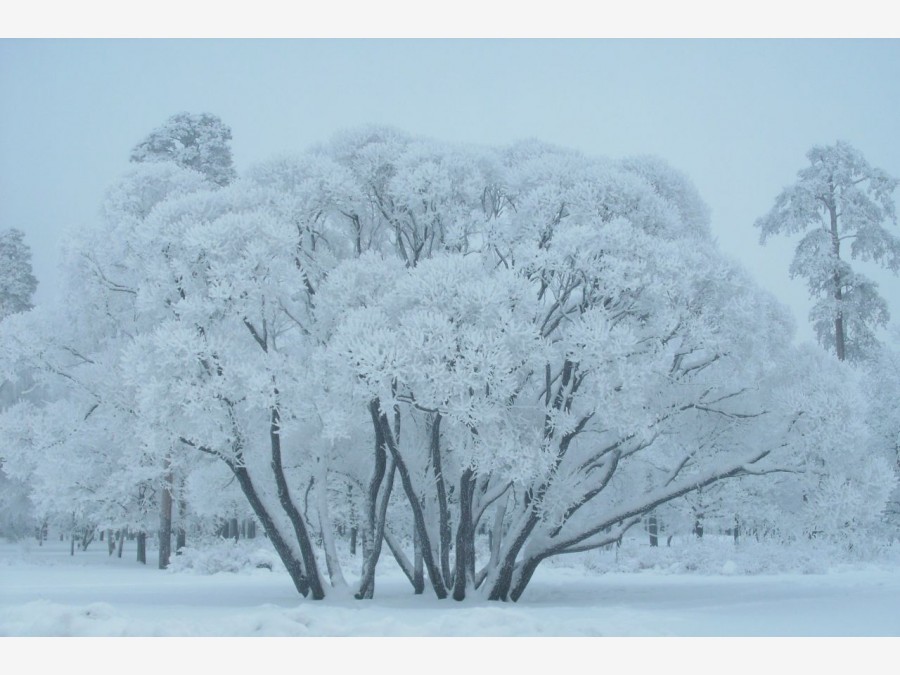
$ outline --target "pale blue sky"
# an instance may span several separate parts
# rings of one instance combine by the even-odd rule
[[[237,40],[0,40],[0,228],[22,228],[33,251],[41,303],[57,292],[56,243],[63,229],[87,223],[95,216],[104,188],[126,169],[130,148],[175,111],[214,112],[233,128],[235,160],[239,171],[274,153],[304,149],[341,129],[375,121],[441,139],[493,144],[533,137],[610,158],[651,152],[688,173],[712,209],[713,229],[724,251],[742,261],[761,283],[794,309],[802,337],[812,336],[805,319],[809,305],[802,281],[787,278],[792,242],[774,240],[762,248],[752,222],[769,209],[779,189],[793,180],[810,146],[845,139],[861,150],[872,163],[900,177],[900,41],[896,40],[804,40]],[[896,322],[900,323],[900,280],[885,273],[876,275]]]

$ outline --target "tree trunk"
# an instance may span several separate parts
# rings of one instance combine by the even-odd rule
[[[229,522],[229,537],[234,539],[235,542],[239,541],[240,537],[239,530],[239,524],[237,518],[231,518]]]
[[[356,594],[357,599],[369,599],[373,597],[374,589],[374,577],[377,554],[380,550],[380,538],[377,534],[377,526],[379,506],[378,497],[382,487],[387,469],[387,453],[384,435],[378,415],[370,410],[375,438],[373,471],[369,481],[366,497],[365,528],[363,535],[363,544],[362,549],[363,558],[362,571],[359,589]]]
[[[452,537],[445,483],[442,467],[442,457],[440,449],[440,428],[442,417],[437,413],[430,419],[430,453],[437,495],[439,522],[439,538],[441,571],[445,586],[450,587],[453,578],[449,558]]]
[[[658,547],[658,523],[656,515],[651,515],[648,520],[648,526],[650,546],[653,547]]]
[[[275,475],[278,499],[293,527],[299,545],[308,585],[314,599],[322,599],[326,596],[319,573],[314,551],[305,521],[292,500],[282,464],[280,438],[280,414],[277,407],[273,407],[271,411],[270,424],[270,439],[271,461],[270,465]],[[278,392],[275,388],[274,392],[277,398]]]
[[[260,521],[265,532],[285,566],[298,592],[305,597],[309,594],[310,588],[303,562],[295,556],[277,528],[273,520],[260,499],[245,467],[229,464],[244,494]]]
[[[316,466],[316,508],[319,518],[319,522],[326,562],[326,568],[333,587],[346,587],[347,583],[343,576],[334,540],[334,535],[328,507],[327,484],[327,474],[324,462],[317,459]]]
[[[350,555],[356,555],[357,544],[358,532],[358,528],[354,525],[350,530]]]
[[[108,549],[108,554],[111,558],[115,551],[115,544],[114,531],[111,529],[106,529],[106,538]]]
[[[160,501],[159,530],[158,534],[159,542],[158,569],[166,569],[169,564],[171,553],[172,519],[172,496],[171,492],[172,480],[172,474],[170,472],[165,475],[163,488]],[[168,459],[166,463],[168,466]]]
[[[178,526],[176,530],[176,540],[175,551],[176,555],[182,555],[182,550],[186,545],[186,519],[187,505],[184,496],[184,481],[180,482],[180,488],[181,496],[178,501]]]
[[[370,402],[370,414],[381,424],[382,430],[388,449],[393,457],[403,485],[404,491],[410,504],[415,525],[421,539],[423,554],[423,561],[433,588],[437,597],[441,599],[447,598],[447,591],[439,569],[435,562],[425,523],[423,510],[408,470],[396,446],[387,417],[384,413],[379,414],[380,405],[377,399]]]
[[[490,557],[488,569],[492,569],[498,564],[500,556],[500,546],[503,534],[503,524],[509,499],[509,495],[502,496],[502,501],[496,507],[492,526],[489,533]]]
[[[176,555],[182,555],[182,550],[186,545],[186,532],[184,527],[178,527],[176,531],[176,544],[175,551]]]
[[[122,559],[123,548],[125,539],[125,533],[124,529],[120,529],[118,533],[117,558]]]
[[[515,536],[508,549],[502,556],[491,581],[488,594],[489,600],[507,600],[512,586],[516,558],[539,521],[538,515],[530,507],[523,524],[516,532]]]
[[[509,595],[510,599],[515,602],[519,600],[521,596],[534,574],[541,560],[540,558],[532,558],[524,562],[515,579],[515,582]]]
[[[413,536],[414,552],[413,575],[413,580],[414,594],[418,595],[423,593],[425,585],[424,578],[424,571],[422,549],[422,544],[418,534],[418,530],[414,528]]]
[[[139,563],[146,564],[146,532],[141,531],[137,533],[137,560]]]
[[[474,526],[472,520],[473,515],[472,506],[474,487],[474,475],[471,468],[466,468],[463,473],[460,482],[459,511],[459,522],[457,530],[453,598],[458,601],[465,599],[466,589],[474,583]]]
[[[839,272],[834,272],[834,284],[833,295],[838,309],[834,319],[835,329],[835,345],[837,358],[841,361],[845,361],[845,329],[843,320],[842,303],[842,279]],[[833,250],[837,259],[840,260],[840,239],[838,229],[838,219],[836,208],[833,203],[828,206],[830,217],[831,234]]]

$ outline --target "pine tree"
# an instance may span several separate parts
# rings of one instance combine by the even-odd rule
[[[180,113],[171,117],[160,127],[152,132],[131,151],[131,162],[148,162],[171,161],[184,168],[192,169],[203,174],[217,185],[224,186],[235,178],[230,142],[232,138],[231,129],[215,115],[207,113],[198,114]]]
[[[798,181],[779,194],[771,211],[756,221],[762,244],[772,234],[805,234],[798,245],[790,269],[791,277],[806,278],[811,297],[817,299],[809,315],[820,343],[827,348],[833,349],[840,360],[859,360],[865,358],[876,344],[875,329],[886,326],[889,319],[887,304],[877,291],[877,284],[853,269],[847,261],[847,248],[843,242],[850,241],[849,258],[853,260],[872,261],[896,273],[900,270],[900,239],[885,229],[884,224],[897,221],[891,194],[899,182],[881,170],[870,165],[860,152],[845,142],[839,141],[833,146],[816,146],[807,153],[810,165],[798,172]]]
[[[30,248],[24,242],[24,235],[20,230],[10,229],[0,233],[0,319],[12,314],[28,310],[32,307],[31,299],[37,287],[37,281],[32,272]]]

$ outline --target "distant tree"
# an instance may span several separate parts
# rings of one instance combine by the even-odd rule
[[[899,182],[881,170],[871,167],[860,152],[845,142],[839,141],[833,146],[816,146],[806,153],[811,165],[798,172],[798,181],[779,194],[771,211],[754,223],[761,231],[761,244],[772,234],[806,233],[798,245],[790,270],[791,276],[806,278],[811,296],[818,299],[809,315],[822,346],[835,349],[838,359],[860,360],[877,344],[873,329],[887,325],[889,314],[885,301],[877,292],[877,284],[854,270],[846,261],[846,249],[842,250],[842,242],[850,239],[849,256],[853,260],[873,261],[896,273],[900,268],[900,240],[882,226],[888,221],[896,223],[895,207],[891,195]]]
[[[15,228],[0,232],[0,319],[32,308],[31,300],[37,286],[37,281],[32,272],[30,248],[24,242],[24,234]],[[10,537],[20,537],[31,525],[31,511],[27,496],[28,488],[26,483],[15,478],[8,477],[4,467],[6,452],[0,448],[0,533]],[[0,410],[4,409],[20,398],[22,388],[0,376]]]
[[[867,365],[865,380],[869,406],[868,415],[868,423],[872,431],[872,445],[868,450],[869,454],[882,453],[891,459],[897,480],[892,494],[887,504],[885,513],[892,537],[900,536],[900,417],[897,413],[897,402],[900,398],[900,326],[894,326],[890,334],[893,339],[879,349]]]
[[[0,320],[11,314],[28,310],[32,308],[31,299],[37,287],[37,281],[32,272],[30,247],[24,243],[24,234],[18,229],[9,229],[0,233]]]
[[[218,186],[225,186],[235,178],[230,143],[232,138],[231,129],[215,115],[207,113],[196,114],[180,113],[171,117],[160,127],[153,131],[133,149],[130,158],[132,162],[158,162],[171,161],[184,168],[192,169],[203,174]]]

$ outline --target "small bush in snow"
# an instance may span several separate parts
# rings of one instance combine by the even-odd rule
[[[246,540],[238,541],[217,539],[212,541],[201,542],[197,547],[186,547],[181,550],[181,555],[173,556],[168,569],[173,572],[188,572],[207,575],[222,572],[241,572],[246,570],[261,569],[275,570],[283,568],[278,556],[266,543],[259,540]]]

